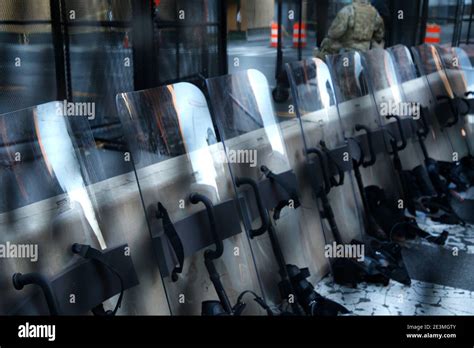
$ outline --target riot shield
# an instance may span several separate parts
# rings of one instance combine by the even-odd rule
[[[222,144],[217,142],[211,118],[204,94],[195,86],[188,83],[180,83],[137,92],[126,93],[117,95],[117,104],[126,139],[131,153],[137,178],[151,233],[151,239],[158,263],[154,266],[162,275],[172,315],[190,315],[209,314],[206,306],[216,304],[218,296],[226,314],[230,314],[229,305],[236,303],[239,296],[245,289],[260,293],[258,280],[246,235],[241,233],[242,229],[238,209]],[[244,314],[255,314],[260,312],[255,303],[250,303]],[[220,276],[217,287],[211,285]]]
[[[366,66],[368,71],[376,105],[380,119],[385,128],[389,130],[391,136],[395,137],[397,142],[406,142],[405,148],[399,150],[398,154],[405,168],[412,169],[422,162],[419,146],[416,145],[416,125],[414,121],[420,119],[420,110],[417,104],[406,101],[405,96],[401,88],[394,62],[389,53],[381,48],[377,48],[368,51],[363,54],[367,64]],[[393,152],[391,144],[389,150]],[[398,119],[390,117],[395,115]],[[394,166],[396,170],[401,169]]]
[[[340,121],[337,110],[336,100],[329,70],[325,63],[318,59],[304,61],[287,64],[287,69],[293,92],[293,98],[302,133],[305,153],[310,154],[312,149],[321,149],[326,153],[328,174],[338,176],[340,184],[338,188],[329,192],[328,197],[335,215],[340,236],[334,236],[326,222],[323,225],[327,242],[331,242],[335,239],[342,239],[338,243],[350,243],[353,239],[364,240],[363,232],[362,217],[359,212],[358,205],[358,199],[356,199],[353,182],[350,173],[352,169],[351,149],[359,150],[347,144],[342,133]],[[306,194],[305,199],[312,199],[311,194]],[[310,202],[304,201],[304,206],[311,206]],[[318,170],[315,168],[313,175],[317,175]],[[307,163],[314,162],[308,158]],[[321,206],[318,211],[322,211]]]
[[[375,49],[364,53],[371,79],[376,103],[382,123],[391,118],[396,123],[386,123],[385,127],[389,133],[391,146],[390,150],[393,161],[393,166],[401,184],[401,191],[404,203],[410,213],[423,219],[428,216],[438,222],[457,224],[462,222],[453,212],[449,202],[445,199],[442,205],[438,197],[443,193],[436,191],[433,181],[437,179],[436,174],[432,170],[432,162],[426,144],[426,138],[429,133],[426,118],[429,112],[427,108],[422,108],[420,104],[407,100],[398,78],[399,74],[396,73],[394,61],[387,51],[380,49]],[[409,74],[405,72],[401,75],[405,76]]]
[[[305,61],[288,64],[287,69],[292,88],[293,96],[304,142],[307,168],[314,196],[317,200],[326,241],[326,250],[335,245],[359,248],[359,257],[349,256],[338,257],[327,255],[330,262],[334,283],[353,286],[365,282],[388,285],[390,278],[408,285],[411,282],[400,255],[386,252],[394,245],[382,245],[369,237],[373,222],[366,199],[360,168],[365,161],[361,148],[358,143],[352,140],[346,141],[342,133],[329,68],[319,58]],[[360,196],[356,196],[352,173],[354,173],[356,181],[362,193]],[[365,215],[365,227],[358,201],[362,203]]]
[[[442,132],[446,133],[450,143],[452,144],[453,152],[450,160],[455,162],[467,154],[467,147],[461,131],[462,126],[460,121],[463,111],[463,106],[460,100],[456,94],[445,70],[440,56],[435,46],[425,44],[412,48],[415,61],[420,73],[426,76],[432,93],[435,104],[435,114],[441,127]]]
[[[366,133],[370,131],[371,143],[368,135],[361,138],[364,153],[368,154],[372,152],[377,160],[371,165],[361,169],[361,173],[366,186],[375,186],[383,188],[390,200],[398,201],[400,197],[400,184],[398,180],[394,180],[394,170],[390,156],[390,146],[387,135],[384,129],[386,122],[379,117],[378,110],[371,85],[367,64],[364,57],[359,52],[351,52],[343,54],[328,56],[327,61],[333,80],[337,103],[345,138],[356,138],[361,135],[360,128],[355,126],[363,126],[367,128]]]
[[[467,54],[464,50],[458,47],[453,47],[449,48],[438,46],[437,50],[443,63],[449,82],[453,89],[454,94],[460,98],[466,100],[466,112],[462,111],[462,116],[458,123],[458,137],[466,142],[466,149],[460,153],[461,156],[472,155],[474,146],[474,119],[472,106],[474,86],[474,70]]]
[[[453,154],[453,149],[446,132],[443,132],[436,116],[436,103],[430,88],[428,80],[424,75],[419,75],[411,54],[409,49],[405,46],[397,45],[386,50],[391,54],[406,102],[418,103],[422,109],[420,111],[424,113],[419,116],[424,117],[431,130],[425,134],[425,140],[426,147],[432,157],[440,160],[451,161]]]
[[[322,276],[327,270],[320,265],[328,264],[321,249],[324,244],[323,234],[315,230],[315,226],[321,226],[313,209],[305,206],[309,202],[310,192],[298,192],[298,184],[301,177],[301,167],[293,172],[284,139],[297,159],[301,156],[302,145],[299,126],[296,119],[282,125],[282,130],[275,119],[268,82],[263,74],[255,70],[249,70],[231,75],[208,79],[207,83],[214,114],[220,137],[224,144],[237,192],[240,198],[241,206],[248,233],[252,239],[251,243],[265,294],[270,303],[279,306],[281,311],[291,308],[293,314],[302,314],[301,309],[308,315],[333,315],[347,311],[344,308],[321,297],[313,291],[313,287],[306,279],[312,276]],[[294,305],[295,297],[300,307]]]
[[[362,201],[366,201],[365,207],[369,207],[369,217],[373,220],[371,233],[382,238],[398,241],[420,237],[436,244],[445,244],[448,235],[445,231],[439,236],[432,236],[417,225],[415,221],[405,216],[407,210],[416,215],[415,199],[407,187],[407,183],[414,184],[410,174],[403,170],[402,152],[409,145],[407,138],[413,134],[412,125],[413,117],[400,117],[398,110],[403,99],[390,57],[384,50],[372,50],[363,55],[355,52],[327,57],[332,74],[339,106],[339,111],[346,137],[353,138],[362,143],[362,152],[370,155],[370,160],[365,161],[359,170],[361,179],[357,181]],[[414,160],[408,154],[404,159],[409,165],[417,164],[416,155]],[[358,132],[362,130],[366,133],[361,136]]]
[[[152,258],[152,249],[144,243],[148,238],[144,215],[136,182],[130,174],[109,178],[108,171],[115,161],[123,161],[122,157],[96,147],[87,119],[74,105],[61,102],[52,102],[13,113],[0,116],[1,185],[0,218],[1,264],[0,286],[2,290],[0,309],[2,314],[78,315],[92,312],[97,315],[126,314],[165,314],[169,311],[166,301],[162,300],[163,289],[149,268]]]

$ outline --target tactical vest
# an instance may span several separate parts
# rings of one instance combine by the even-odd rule
[[[375,30],[375,26],[377,18],[377,10],[368,4],[360,4],[354,3],[351,7],[351,13],[349,21],[349,27],[352,28],[348,31],[350,39],[358,41],[371,41]]]

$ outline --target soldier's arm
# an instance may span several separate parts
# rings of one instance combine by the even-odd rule
[[[384,40],[385,32],[385,28],[383,20],[380,15],[377,15],[376,19],[374,35],[373,36],[373,41],[380,43]]]
[[[346,32],[348,28],[349,16],[348,12],[346,9],[342,9],[337,15],[330,27],[328,33],[328,37],[331,39],[336,40],[342,37]]]

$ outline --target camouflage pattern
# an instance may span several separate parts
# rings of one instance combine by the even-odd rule
[[[384,23],[382,18],[375,8],[370,4],[368,0],[353,0],[352,4],[344,7],[337,15],[329,29],[327,37],[323,40],[320,51],[316,52],[316,56],[323,59],[329,54],[337,54],[342,52],[355,50],[363,52],[375,47],[384,47],[383,43],[385,32]]]

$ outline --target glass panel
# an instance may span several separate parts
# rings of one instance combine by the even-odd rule
[[[218,64],[219,54],[218,48],[219,33],[218,29],[219,13],[219,1],[201,0],[163,0],[155,3],[153,20],[155,28],[154,40],[158,66],[158,76],[160,83],[168,83],[178,80],[197,83],[202,82],[201,76],[207,77],[219,74],[220,65]]]
[[[260,169],[264,165],[275,174],[292,173],[290,163],[280,127],[275,118],[269,86],[266,77],[258,70],[247,70],[235,74],[208,79],[207,83],[215,119],[221,139],[224,143],[229,160],[233,178],[247,177],[260,183],[267,179]],[[280,305],[282,301],[277,284],[281,281],[279,263],[295,265],[299,267],[309,267],[312,274],[318,274],[318,260],[312,257],[312,248],[322,247],[310,245],[315,242],[311,235],[305,235],[301,226],[302,220],[300,216],[305,212],[299,209],[284,209],[275,224],[275,235],[279,243],[276,247],[268,232],[253,239],[251,243],[266,297],[270,303]],[[298,123],[295,118],[282,125],[286,134],[301,134]],[[260,219],[246,214],[245,218],[255,227],[260,225]],[[317,219],[311,211],[313,227],[319,225]],[[284,259],[279,261],[278,253],[280,248]],[[308,200],[308,192],[305,197],[301,198],[302,203]],[[302,151],[299,144],[296,151]],[[248,213],[244,206],[243,212]]]
[[[435,23],[441,26],[441,44],[451,44],[453,40],[453,33],[456,29],[456,24],[455,22],[459,6],[462,5],[455,0],[433,0],[429,2],[428,23]]]
[[[189,25],[204,24],[210,22],[217,22],[218,15],[217,10],[218,0],[161,0],[159,1],[155,1],[156,17],[160,22],[164,23],[168,22],[173,23],[177,21],[184,22],[185,25]]]
[[[66,5],[68,28],[70,71],[72,100],[77,103],[87,103],[94,106],[94,117],[89,119],[95,137],[106,148],[123,149],[123,142],[119,119],[116,114],[115,103],[115,95],[119,93],[133,90],[133,56],[132,52],[133,36],[131,25],[132,8],[130,0],[89,0],[85,1],[67,0]],[[109,176],[115,176],[132,170],[131,166],[122,161],[110,169]]]
[[[66,0],[66,8],[68,15],[69,13],[68,21],[73,22],[76,20],[95,21],[127,21],[131,19],[131,4],[130,0]],[[74,13],[70,12],[74,10]]]
[[[163,226],[156,217],[156,207],[158,202],[162,203],[168,211],[171,219],[175,223],[203,210],[203,204],[194,205],[190,203],[189,195],[194,192],[205,195],[216,205],[234,199],[229,168],[223,159],[225,155],[222,143],[217,143],[211,118],[205,97],[197,87],[188,83],[179,83],[144,91],[121,94],[117,97],[117,104],[122,123],[133,159],[144,205],[147,212],[147,219],[153,236],[163,235]],[[185,259],[183,271],[175,283],[168,277],[163,278],[172,314],[187,315],[201,315],[201,302],[217,298],[204,263],[204,249]],[[237,297],[243,290],[252,290],[258,293],[258,281],[247,239],[244,233],[224,240],[224,255],[214,262],[231,302],[235,303]],[[248,313],[256,313],[255,303],[248,303]],[[233,250],[237,247],[240,251],[239,256],[235,256]]]
[[[24,25],[20,26],[6,25],[0,25],[0,113],[7,113],[56,99],[56,78],[54,54],[51,36],[51,25]],[[23,44],[24,40],[29,40],[29,45]]]
[[[135,266],[143,267],[143,273],[137,272],[139,276],[151,277],[149,263],[152,258],[151,250],[143,246],[149,237],[136,183],[126,175],[105,181],[105,169],[110,163],[110,154],[100,150],[96,146],[86,117],[70,116],[62,102],[53,102],[28,109],[0,116],[0,149],[1,153],[0,182],[3,193],[0,198],[0,240],[2,244],[29,245],[37,248],[37,260],[22,258],[1,258],[0,287],[2,291],[0,313],[16,313],[24,299],[34,293],[33,287],[27,287],[22,291],[15,291],[10,280],[14,272],[38,272],[48,277],[56,275],[68,266],[81,259],[71,253],[72,243],[88,244],[101,250],[127,243]],[[151,302],[144,300],[160,291],[160,282],[152,282],[153,287],[135,287],[126,292],[120,313],[162,314],[168,312],[167,306],[158,299]],[[20,309],[23,314],[48,314],[39,312],[33,307]]]
[[[175,28],[161,28],[155,30],[155,47],[157,47],[157,54],[160,58],[160,64],[157,64],[158,74],[160,82],[169,81],[176,79],[179,75],[177,60],[178,60],[177,49],[179,47],[176,42],[178,39],[178,30]]]
[[[94,116],[89,119],[96,140],[105,148],[123,150],[124,146],[119,120],[116,114],[115,99],[117,93],[134,90],[133,61],[132,49],[133,45],[133,35],[130,21],[132,12],[130,0],[89,0],[85,1],[67,0],[66,4],[68,32],[71,88],[72,100],[77,103],[85,103],[94,107]],[[132,171],[132,164],[119,160],[112,166],[108,167],[108,178]]]
[[[235,0],[227,2],[227,25],[228,29],[227,42],[227,48],[228,72],[231,74],[254,68],[259,69],[266,77],[272,87],[276,87],[276,69],[277,49],[278,29],[277,2],[273,1],[240,1]],[[288,16],[283,15],[285,22],[284,27],[287,32],[291,33],[290,29],[288,25],[289,21]],[[285,48],[292,44],[292,36],[286,38]],[[286,57],[288,50],[285,50],[284,57]],[[287,113],[288,108],[284,105]],[[285,34],[281,36],[285,39]]]
[[[6,113],[44,103],[56,99],[56,80],[55,63],[50,20],[50,0],[0,0],[0,113]],[[28,21],[38,21],[37,23]]]
[[[124,46],[124,35],[131,39],[131,34],[125,28],[101,28],[89,26],[69,27],[70,38],[71,78],[73,101],[80,103],[89,103],[94,104],[95,110],[94,118],[90,119],[91,126],[95,131],[97,137],[103,139],[113,139],[120,136],[118,119],[115,107],[115,97],[117,93],[133,90],[133,59],[132,48]]]
[[[201,72],[203,76],[214,76],[218,74],[218,64],[214,64],[218,61],[218,32],[217,27],[205,26],[198,27],[193,27],[183,28],[180,34],[181,42],[184,49],[180,56],[179,65],[180,76],[191,76],[196,73],[197,69]]]

